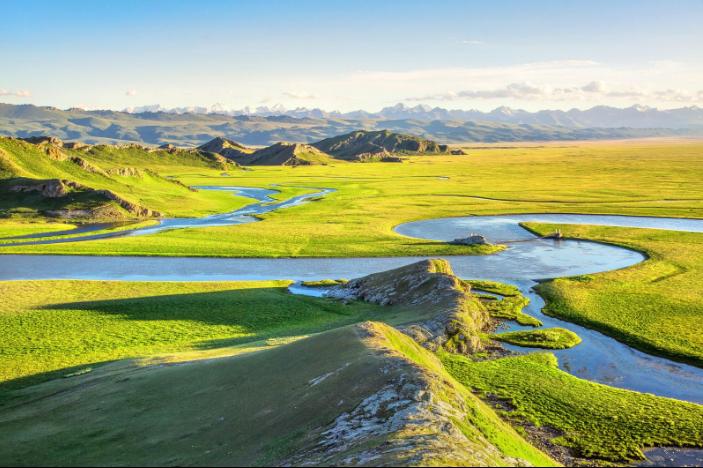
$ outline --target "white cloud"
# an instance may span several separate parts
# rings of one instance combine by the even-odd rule
[[[465,45],[470,45],[474,46],[477,45],[481,45],[485,44],[484,41],[478,40],[462,40],[461,43]]]
[[[317,95],[311,93],[298,91],[287,91],[282,93],[282,95],[290,99],[301,100],[312,100],[317,99]]]
[[[129,97],[133,97],[137,95],[137,91],[134,89],[128,89],[125,94]]]
[[[13,91],[5,89],[0,89],[0,96],[22,97],[31,97],[31,92],[27,90],[17,90]]]

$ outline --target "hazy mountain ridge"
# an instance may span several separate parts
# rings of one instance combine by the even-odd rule
[[[108,110],[90,111],[79,109],[60,110],[52,107],[0,104],[0,135],[22,137],[51,135],[68,141],[80,141],[91,144],[104,143],[137,143],[153,145],[168,143],[180,146],[198,146],[217,136],[238,141],[246,145],[269,145],[279,141],[313,142],[358,130],[385,130],[412,134],[444,143],[453,142],[482,142],[605,139],[703,134],[703,125],[678,128],[579,127],[574,125],[525,123],[522,114],[504,109],[495,114],[505,119],[518,119],[519,123],[483,120],[441,119],[427,120],[430,116],[421,109],[396,106],[385,114],[396,118],[365,117],[361,115],[354,119],[335,116],[322,117],[281,115],[228,115],[213,113],[195,113],[155,112],[133,113]],[[697,108],[688,108],[694,117],[703,112]],[[416,118],[402,117],[411,114]]]
[[[619,108],[602,105],[583,110],[575,108],[567,111],[561,110],[542,110],[533,112],[502,106],[487,112],[476,110],[449,109],[424,105],[410,106],[400,103],[393,106],[385,107],[378,112],[371,112],[360,110],[349,112],[327,111],[317,108],[303,108],[287,109],[282,106],[247,108],[239,110],[225,110],[221,106],[205,107],[186,107],[169,109],[158,106],[124,109],[137,115],[144,112],[163,112],[173,114],[191,113],[200,115],[212,113],[233,116],[285,116],[299,118],[328,119],[332,118],[358,120],[401,120],[412,119],[428,121],[440,120],[483,121],[541,125],[556,125],[570,127],[597,127],[614,128],[621,127],[644,128],[686,128],[703,126],[703,108],[693,106],[662,110],[646,106],[637,105],[626,108]]]

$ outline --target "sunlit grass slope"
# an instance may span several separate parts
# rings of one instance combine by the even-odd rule
[[[394,329],[380,324],[368,323],[333,330],[274,349],[231,357],[177,364],[162,364],[143,367],[127,362],[111,364],[89,373],[61,379],[13,392],[11,399],[0,406],[0,465],[31,466],[38,464],[81,465],[238,466],[265,465],[270,466],[306,464],[332,466],[371,459],[376,466],[512,466],[517,465],[554,466],[554,461],[529,444],[490,409],[448,375],[437,358]],[[330,430],[338,430],[339,425],[350,424],[342,443],[329,444]],[[387,399],[391,394],[408,395],[410,399]],[[360,406],[366,407],[366,413],[357,413]]]
[[[645,458],[641,449],[656,446],[703,446],[703,406],[610,387],[580,379],[558,369],[555,355],[538,353],[519,357],[506,358],[490,361],[474,362],[462,356],[444,354],[442,359],[449,373],[467,387],[501,402],[503,416],[520,424],[529,424],[541,427],[549,434],[559,434],[552,442],[571,448],[577,456],[620,462]]]
[[[359,302],[346,305],[338,302],[288,294],[286,288],[288,282],[228,282],[214,283],[54,281],[13,281],[0,283],[0,328],[4,331],[0,345],[0,381],[29,377],[45,378],[40,374],[76,366],[85,366],[111,360],[169,352],[212,348],[249,343],[268,338],[301,335],[366,319],[378,313],[378,306]]]

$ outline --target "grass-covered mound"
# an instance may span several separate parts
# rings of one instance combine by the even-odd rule
[[[512,285],[486,280],[463,280],[476,294],[480,298],[491,317],[500,320],[510,320],[515,321],[521,325],[528,326],[538,327],[542,325],[541,321],[523,312],[523,310],[529,303],[529,299],[523,295],[517,287]]]
[[[501,413],[505,417],[518,423],[532,425],[543,428],[545,433],[552,435],[551,443],[571,448],[575,456],[601,459],[618,462],[644,459],[642,448],[657,446],[690,446],[703,447],[703,406],[671,399],[614,388],[576,378],[558,369],[556,358],[552,354],[537,354],[506,358],[490,361],[474,362],[462,356],[443,354],[442,360],[450,374],[466,386],[503,403]]]
[[[561,328],[550,328],[527,331],[518,331],[495,334],[491,335],[493,339],[507,343],[524,347],[528,347],[550,349],[567,349],[578,345],[581,341],[580,337],[575,333],[569,330]]]
[[[335,330],[269,350],[225,358],[174,364],[165,363],[143,366],[133,362],[120,362],[68,378],[55,380],[14,392],[11,400],[0,406],[0,465],[33,466],[38,464],[77,465],[139,465],[184,466],[309,464],[326,466],[343,464],[476,466],[555,465],[551,459],[533,447],[497,417],[495,413],[455,381],[444,370],[437,358],[397,331],[379,324],[368,323]]]
[[[268,147],[257,150],[250,154],[246,154],[236,160],[243,165],[252,166],[262,165],[263,166],[288,166],[323,165],[329,164],[334,161],[329,155],[310,145],[298,143],[290,143],[280,142]]]
[[[546,313],[599,330],[619,340],[644,351],[703,366],[703,297],[700,292],[703,281],[703,234],[656,230],[562,225],[558,227],[565,235],[614,243],[646,252],[650,259],[628,269],[593,275],[559,279],[539,285],[538,291],[547,301]],[[531,228],[541,232],[553,231],[555,226],[530,224]]]

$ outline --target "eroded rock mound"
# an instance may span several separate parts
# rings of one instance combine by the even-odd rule
[[[488,313],[478,299],[471,294],[470,287],[454,275],[448,262],[442,259],[432,259],[422,261],[403,267],[353,280],[344,285],[331,289],[328,296],[346,300],[361,300],[385,306],[389,305],[410,306],[420,311],[418,321],[400,326],[400,330],[412,337],[415,341],[430,349],[441,347],[462,353],[472,353],[482,349],[479,333],[488,324]]]

